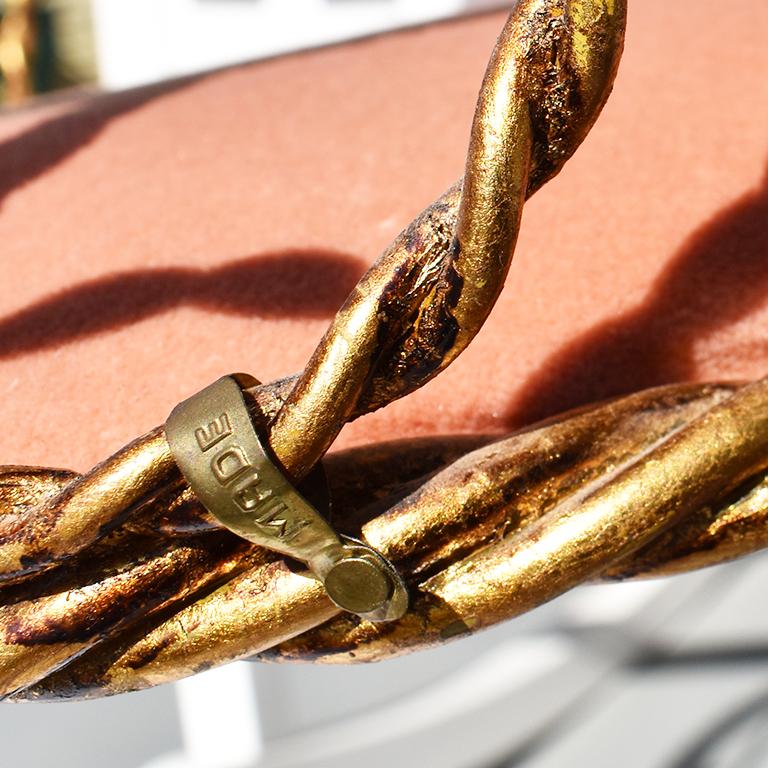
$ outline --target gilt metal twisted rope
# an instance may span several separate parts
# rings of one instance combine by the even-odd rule
[[[83,476],[60,470],[13,467],[0,468],[0,694],[12,700],[78,698],[114,694],[167,682],[230,660],[248,658],[345,662],[377,660],[465,635],[522,613],[584,582],[679,572],[727,560],[768,545],[768,382],[746,385],[674,385],[585,408],[504,438],[469,436],[399,441],[332,454],[324,461],[334,502],[333,523],[340,532],[366,540],[394,563],[410,587],[411,609],[400,621],[377,625],[341,612],[297,565],[220,529],[195,499],[176,468],[161,427],[152,431]],[[301,375],[249,390],[252,408],[270,416],[270,446],[286,470],[298,481],[322,458],[345,423],[415,390],[450,364],[480,330],[502,288],[515,245],[524,200],[558,172],[586,135],[608,97],[620,58],[626,18],[625,0],[519,0],[501,34],[480,93],[464,178],[427,209],[399,236],[352,292]]]

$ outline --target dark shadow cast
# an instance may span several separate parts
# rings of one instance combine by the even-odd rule
[[[745,194],[692,234],[671,263],[658,278],[641,304],[618,317],[602,323],[562,347],[527,378],[522,392],[508,411],[507,423],[510,429],[578,406],[654,386],[692,379],[696,375],[695,345],[703,338],[742,319],[768,301],[768,174],[760,187]],[[750,345],[750,354],[768,360],[768,342],[768,338]]]
[[[705,768],[714,764],[713,755],[723,743],[730,737],[738,736],[738,730],[752,722],[759,726],[764,725],[768,714],[768,698],[767,694],[761,694],[725,715],[720,722],[709,724],[697,743],[691,745],[682,756],[673,762],[669,768]],[[765,741],[761,741],[760,745],[762,754],[765,748]]]
[[[291,250],[279,253],[268,253],[231,262],[210,270],[183,268],[147,269],[109,275],[65,289],[15,313],[0,319],[0,358],[9,358],[41,349],[54,347],[101,332],[116,329],[180,306],[191,305],[212,311],[267,318],[329,318],[334,314],[358,280],[365,267],[362,261],[352,256],[330,251]]]
[[[204,76],[195,76],[112,94],[100,94],[77,101],[70,110],[45,120],[0,143],[0,203],[14,190],[35,179],[93,140],[113,118],[136,109],[161,96],[180,89],[200,80]]]

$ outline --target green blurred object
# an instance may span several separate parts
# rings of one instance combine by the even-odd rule
[[[39,9],[40,16],[45,18],[47,41],[48,48],[46,54],[50,62],[51,77],[50,84],[44,90],[94,82],[97,78],[97,67],[90,0],[41,0],[35,4]]]

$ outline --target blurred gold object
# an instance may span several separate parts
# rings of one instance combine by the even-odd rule
[[[0,69],[4,82],[4,101],[9,104],[16,104],[22,102],[32,94],[30,66],[30,55],[33,42],[33,0],[5,0],[3,17],[0,23]]]
[[[335,530],[375,548],[403,574],[413,600],[402,619],[383,626],[340,611],[317,580],[293,567],[280,554],[249,543],[221,527],[184,483],[161,428],[144,436],[83,476],[57,470],[5,467],[0,475],[0,693],[13,699],[53,699],[101,696],[159,684],[238,658],[345,662],[377,660],[444,642],[518,615],[584,582],[671,574],[731,559],[768,546],[768,379],[751,384],[668,386],[569,413],[504,438],[465,435],[369,446],[326,457]],[[444,369],[471,341],[489,314],[506,278],[525,199],[558,172],[586,135],[610,93],[624,41],[625,0],[521,0],[515,6],[489,64],[475,116],[465,177],[422,213],[392,244],[349,297],[300,376],[249,388],[243,401],[254,419],[267,418],[271,454],[297,484],[325,453],[345,423],[413,391]]]

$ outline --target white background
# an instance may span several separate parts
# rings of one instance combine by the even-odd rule
[[[94,21],[100,77],[103,86],[115,89],[138,85],[286,52],[349,39],[466,13],[511,5],[510,0],[129,0],[94,0]]]

